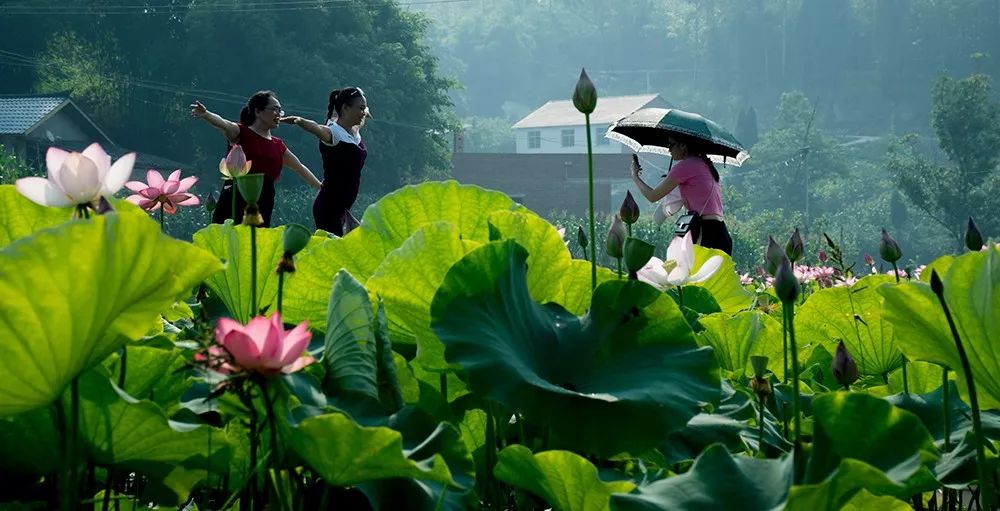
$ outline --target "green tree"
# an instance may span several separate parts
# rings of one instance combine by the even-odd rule
[[[984,232],[996,232],[1000,227],[1000,219],[996,214],[1000,205],[1000,158],[993,148],[1000,146],[1000,102],[992,99],[990,79],[984,75],[975,75],[960,80],[944,77],[935,84],[932,91],[932,125],[941,150],[951,162],[943,165],[929,159],[920,148],[919,137],[913,134],[902,137],[889,150],[889,165],[898,186],[910,201],[950,233],[953,239],[960,241],[967,217],[973,216]]]

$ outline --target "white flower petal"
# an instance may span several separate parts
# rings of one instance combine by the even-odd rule
[[[692,236],[689,230],[682,239],[681,250],[677,260],[679,266],[684,266],[690,270],[694,265],[694,253]]]
[[[101,190],[101,185],[98,167],[93,161],[79,153],[71,153],[65,161],[59,173],[59,186],[76,204],[87,203],[91,202],[98,197]]]
[[[653,256],[648,263],[636,273],[639,280],[647,283],[663,290],[667,284],[667,273],[663,267],[663,261]]]
[[[29,177],[16,180],[15,186],[16,190],[31,201],[43,206],[56,207],[65,207],[73,204],[67,196],[58,188],[45,178],[37,177]]]
[[[106,196],[111,196],[119,191],[130,177],[135,163],[136,153],[132,152],[124,155],[115,162],[105,176],[102,186],[102,194]]]
[[[691,278],[690,282],[695,283],[704,281],[711,277],[721,266],[723,259],[721,256],[715,255],[708,259]]]
[[[54,147],[50,147],[46,153],[46,160],[47,174],[50,180],[54,180],[56,185],[58,186],[58,176],[63,164],[70,153],[61,149]]]
[[[690,278],[690,268],[677,265],[667,276],[667,281],[674,286],[682,286],[688,283]]]
[[[111,166],[111,158],[109,154],[107,154],[99,144],[95,142],[89,145],[81,154],[90,159],[96,166],[99,172],[100,180],[103,182]]]

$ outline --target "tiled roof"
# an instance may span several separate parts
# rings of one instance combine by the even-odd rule
[[[69,99],[65,96],[39,95],[28,96],[22,95],[15,96],[0,96],[0,134],[23,134]]]
[[[550,101],[513,125],[513,129],[566,126],[584,125],[584,116],[574,106],[571,100]],[[658,94],[621,96],[611,97],[600,97],[597,102],[596,107],[590,118],[592,124],[610,124],[644,107],[659,98]]]

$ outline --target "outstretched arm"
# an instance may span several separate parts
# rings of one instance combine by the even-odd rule
[[[642,170],[640,165],[633,160],[631,174],[633,181],[639,190],[648,201],[653,202],[657,202],[668,194],[679,184],[671,178],[666,178],[662,181],[654,188],[650,187],[642,180],[641,175]]]
[[[290,150],[286,150],[283,155],[283,164],[295,172],[308,184],[313,188],[320,189],[322,184],[316,177]]]
[[[281,118],[281,122],[296,125],[315,136],[321,141],[327,144],[332,144],[332,133],[329,127],[299,116],[287,116]]]
[[[239,128],[237,124],[209,111],[200,101],[196,100],[195,103],[190,105],[191,112],[191,116],[195,118],[200,118],[204,120],[221,131],[225,136],[229,142],[236,142],[239,136]]]

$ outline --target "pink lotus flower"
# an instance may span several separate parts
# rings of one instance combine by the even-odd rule
[[[246,159],[246,156],[242,148],[239,144],[234,144],[225,158],[220,161],[219,170],[225,177],[230,179],[247,174],[252,166],[252,161]]]
[[[148,211],[155,211],[162,206],[165,212],[172,215],[176,212],[178,206],[195,206],[200,204],[198,197],[187,192],[199,179],[193,176],[180,179],[181,169],[173,171],[165,181],[159,171],[150,169],[147,174],[147,183],[132,180],[124,185],[129,189],[137,193],[130,196],[126,199]]]
[[[820,250],[818,254],[818,258],[821,263],[825,263],[828,259],[827,253],[823,250]]]
[[[269,318],[262,316],[255,317],[245,326],[232,319],[223,318],[218,321],[215,331],[217,341],[232,357],[234,363],[245,371],[255,372],[268,376],[274,375],[280,372],[288,374],[299,370],[315,361],[313,357],[303,354],[311,338],[307,322],[303,322],[290,331],[284,331],[279,313],[275,313]]]

